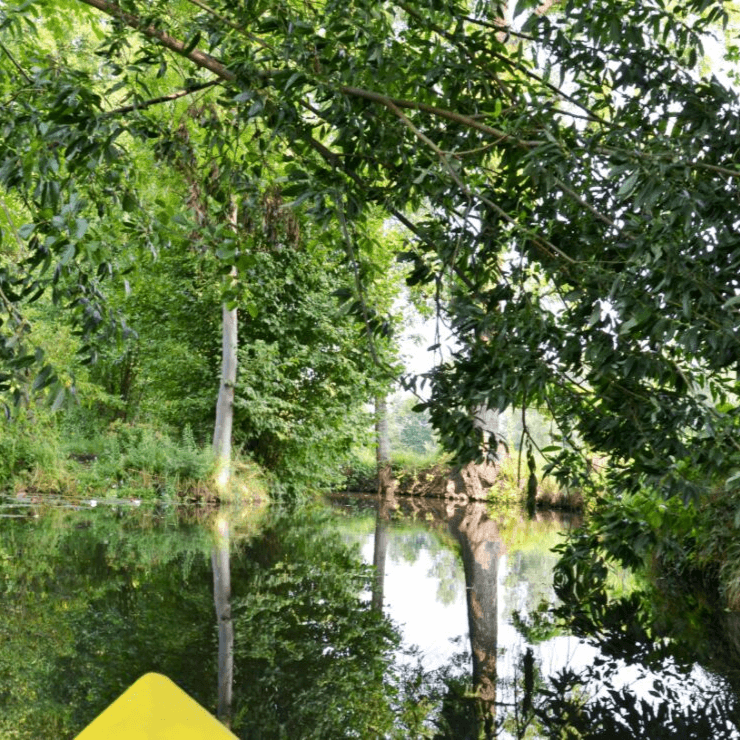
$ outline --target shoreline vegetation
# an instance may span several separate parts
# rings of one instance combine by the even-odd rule
[[[526,506],[528,481],[525,461],[520,461],[517,454],[502,454],[495,463],[456,465],[451,463],[448,456],[441,453],[422,455],[416,455],[405,452],[393,456],[387,469],[378,474],[375,462],[358,453],[345,470],[346,482],[345,489],[350,492],[468,500],[485,502],[494,506]],[[545,477],[538,482],[535,500],[537,510],[558,510],[574,512],[586,512],[591,498],[579,489],[567,489],[558,485],[552,477]]]
[[[30,413],[17,417],[5,427],[0,435],[0,491],[17,499],[41,502],[46,498],[70,500],[107,500],[153,501],[162,500],[209,504],[219,502],[214,481],[214,458],[210,448],[195,441],[190,427],[186,426],[178,434],[161,426],[115,421],[94,435],[72,434],[54,419],[45,418],[38,426]],[[269,500],[270,474],[253,462],[239,455],[233,462],[232,498],[235,503]]]
[[[453,465],[443,460],[423,467],[407,467],[393,463],[385,473],[360,476],[356,471],[349,470],[347,491],[351,493],[376,493],[414,497],[480,501],[496,506],[526,505],[527,479],[518,474],[516,457],[507,456],[498,463],[458,465]],[[581,512],[587,510],[587,499],[580,490],[565,490],[550,479],[546,479],[537,486],[536,509]]]
[[[150,424],[115,421],[94,434],[71,433],[60,417],[34,418],[32,411],[16,416],[0,433],[0,493],[18,502],[42,505],[47,502],[159,502],[214,505],[221,503],[212,480],[214,459],[208,446],[197,443],[188,425],[178,432]],[[740,491],[720,491],[700,504],[673,499],[664,501],[649,489],[608,501],[600,492],[563,491],[550,477],[538,481],[536,511],[559,510],[586,514],[584,535],[588,557],[596,551],[601,562],[640,569],[658,582],[667,577],[679,577],[712,584],[718,600],[729,610],[740,611],[740,560],[734,537],[739,523]],[[482,500],[496,509],[526,506],[527,481],[516,453],[504,455],[496,466],[476,466],[476,470],[455,468],[439,450],[427,450],[425,454],[402,449],[393,456],[385,482],[392,495],[426,498]],[[329,471],[325,480],[301,490],[285,488],[278,471],[269,471],[240,453],[234,457],[231,503],[257,503],[319,491],[339,490],[379,494],[379,484],[372,445],[354,450],[337,471]],[[465,493],[474,474],[478,481],[471,488],[485,493],[482,497]],[[627,564],[623,554],[632,553]]]
[[[209,445],[187,425],[179,429],[157,422],[117,420],[82,426],[74,415],[54,414],[37,405],[17,413],[0,431],[0,491],[22,500],[38,499],[46,496],[69,499],[120,499],[185,501],[191,503],[217,503],[222,500],[214,481],[214,457]],[[239,502],[305,495],[315,491],[342,490],[406,495],[484,501],[496,506],[526,505],[527,467],[516,452],[503,454],[495,464],[455,466],[436,444],[427,426],[408,445],[403,442],[404,425],[411,425],[407,408],[392,425],[393,441],[390,468],[382,473],[384,487],[380,489],[375,450],[371,441],[366,440],[329,466],[308,465],[315,475],[302,486],[290,486],[302,461],[297,459],[270,470],[237,448],[234,455],[232,490],[228,500]],[[545,477],[538,482],[536,508],[582,511],[587,508],[587,498],[579,491],[561,489],[552,478]]]

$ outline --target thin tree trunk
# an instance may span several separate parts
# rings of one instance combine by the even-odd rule
[[[231,474],[231,444],[233,420],[233,411],[237,364],[237,348],[238,344],[237,329],[237,308],[229,309],[225,303],[222,307],[222,363],[221,382],[218,396],[213,441],[213,449],[215,457],[215,479],[219,494],[223,496],[228,491]]]
[[[230,309],[225,302],[222,306],[222,356],[221,379],[217,403],[213,442],[213,449],[215,457],[215,482],[220,496],[228,495],[231,475],[231,449],[234,399],[237,369],[238,329],[238,320],[236,307]],[[230,219],[232,228],[236,231],[238,222],[238,210],[234,204]],[[236,274],[232,267],[232,277]]]
[[[387,400],[385,395],[377,395],[375,398],[375,410],[377,447],[376,454],[377,466],[379,471],[390,463],[391,455],[388,422]]]
[[[391,455],[388,422],[387,400],[385,395],[378,394],[375,398],[375,422],[377,449],[376,447],[376,456],[378,487],[378,492],[381,497],[392,498],[395,492],[397,483],[394,479],[391,467]]]
[[[234,635],[231,611],[230,560],[229,535],[229,524],[225,518],[219,517],[217,521],[216,542],[211,554],[214,584],[214,599],[218,628],[218,698],[217,717],[227,727],[231,727],[233,684]]]

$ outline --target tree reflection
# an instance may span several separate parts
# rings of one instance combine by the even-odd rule
[[[483,732],[486,737],[492,736],[496,709],[496,697],[498,634],[498,567],[502,547],[497,525],[488,517],[485,504],[473,503],[466,506],[449,505],[448,514],[448,526],[460,549],[465,575],[468,620],[472,660],[472,680],[480,711]]]
[[[230,540],[229,533],[229,522],[222,514],[216,518],[215,527],[216,540],[211,554],[214,601],[218,633],[218,694],[217,717],[227,727],[231,728],[233,688],[234,632],[231,608]]]
[[[717,738],[724,740],[740,737],[734,725],[734,701],[728,685],[671,660],[667,643],[658,634],[652,647],[647,645],[651,630],[636,623],[646,610],[631,609],[613,616],[601,625],[601,634],[606,637],[605,626],[618,627],[618,634],[609,636],[600,657],[592,665],[569,665],[545,672],[541,663],[550,650],[535,647],[559,635],[563,640],[565,627],[546,606],[536,604],[543,597],[551,601],[554,596],[548,575],[556,556],[547,553],[556,538],[538,526],[517,521],[503,529],[487,515],[485,505],[448,505],[445,517],[439,506],[400,501],[400,507],[413,510],[416,530],[407,525],[400,538],[421,537],[420,526],[436,531],[439,536],[424,538],[429,543],[450,542],[438,533],[447,528],[456,544],[465,574],[470,650],[459,654],[447,665],[422,675],[415,691],[419,705],[428,707],[427,717],[436,740],[478,740],[496,737],[546,740],[646,738]],[[518,657],[512,644],[507,647],[514,675],[497,676],[499,568],[505,540],[511,549],[509,588],[524,579],[528,585],[516,596],[524,615],[511,615],[524,638]],[[634,685],[619,678],[627,665],[634,675],[647,656],[662,656],[663,661],[653,660],[638,674],[644,677]],[[382,511],[376,521],[376,537],[385,520]],[[508,594],[507,614],[515,600]],[[384,532],[383,549],[389,545]]]
[[[291,512],[277,509],[265,515],[258,529],[245,534],[236,521],[230,522],[230,556],[225,535],[215,549],[207,527],[184,525],[175,521],[141,523],[101,511],[51,527],[49,521],[0,523],[0,670],[0,736],[24,740],[71,739],[142,674],[151,671],[163,672],[212,713],[229,693],[216,693],[218,630],[214,627],[214,601],[229,594],[224,574],[230,570],[233,641],[232,731],[242,738],[420,737],[419,727],[405,724],[402,697],[392,660],[400,640],[393,628],[362,599],[362,590],[371,586],[372,573],[340,539],[326,514],[310,508]],[[216,607],[222,617],[229,611],[222,602]],[[220,662],[228,667],[228,649]]]
[[[374,572],[371,602],[372,608],[377,612],[382,612],[383,608],[386,559],[388,544],[388,529],[392,504],[390,497],[384,496],[379,498],[376,516],[373,555],[373,564]]]
[[[329,516],[313,507],[291,511],[275,506],[251,528],[232,518],[214,548],[211,528],[146,514],[103,512],[28,521],[0,521],[0,735],[18,740],[71,739],[142,674],[153,670],[167,675],[211,712],[217,711],[218,633],[213,620],[215,600],[230,593],[223,574],[230,574],[233,635],[232,731],[240,738],[441,738],[459,740],[487,737],[526,738],[732,738],[732,692],[722,683],[679,671],[678,664],[651,665],[650,682],[642,691],[614,680],[622,661],[629,660],[627,639],[619,641],[619,659],[604,653],[601,664],[561,668],[547,676],[535,643],[523,643],[518,673],[513,677],[495,660],[501,635],[497,628],[497,580],[504,540],[512,548],[510,535],[487,516],[483,507],[450,506],[449,517],[423,523],[435,530],[434,547],[456,546],[464,565],[471,650],[444,668],[430,673],[400,659],[400,636],[363,596],[373,585],[373,568],[363,565],[335,531]],[[532,630],[529,637],[548,634],[546,629]],[[216,607],[221,617],[229,611],[222,605]],[[644,655],[644,645],[631,644]]]

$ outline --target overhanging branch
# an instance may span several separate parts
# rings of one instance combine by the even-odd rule
[[[157,40],[165,47],[176,53],[189,59],[201,68],[207,69],[215,74],[223,80],[236,81],[236,75],[223,64],[211,56],[195,48],[189,50],[185,43],[165,32],[153,26],[144,24],[138,17],[125,11],[118,5],[108,0],[78,0],[118,20],[133,29],[138,31],[148,37]]]
[[[113,109],[102,114],[102,117],[109,117],[145,109],[155,105],[175,100],[203,90],[222,83],[222,79],[216,79],[172,93],[147,100]]]

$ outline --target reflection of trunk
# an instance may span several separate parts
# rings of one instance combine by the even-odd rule
[[[218,704],[217,715],[219,720],[229,728],[231,724],[232,703],[234,635],[231,613],[230,566],[229,535],[229,525],[225,519],[219,518],[217,522],[217,540],[212,553],[212,562],[214,586],[214,599],[218,628]]]
[[[389,503],[387,499],[383,498],[378,503],[374,542],[374,550],[373,563],[375,571],[373,584],[371,605],[373,610],[381,612],[383,608],[385,567],[388,539]]]
[[[468,615],[473,668],[473,683],[481,705],[486,736],[491,732],[495,715],[497,640],[497,589],[498,565],[501,549],[501,544],[496,524],[487,517],[485,505],[476,503],[463,507],[456,507],[450,512],[449,525],[452,533],[460,547],[464,568],[466,583]]]

